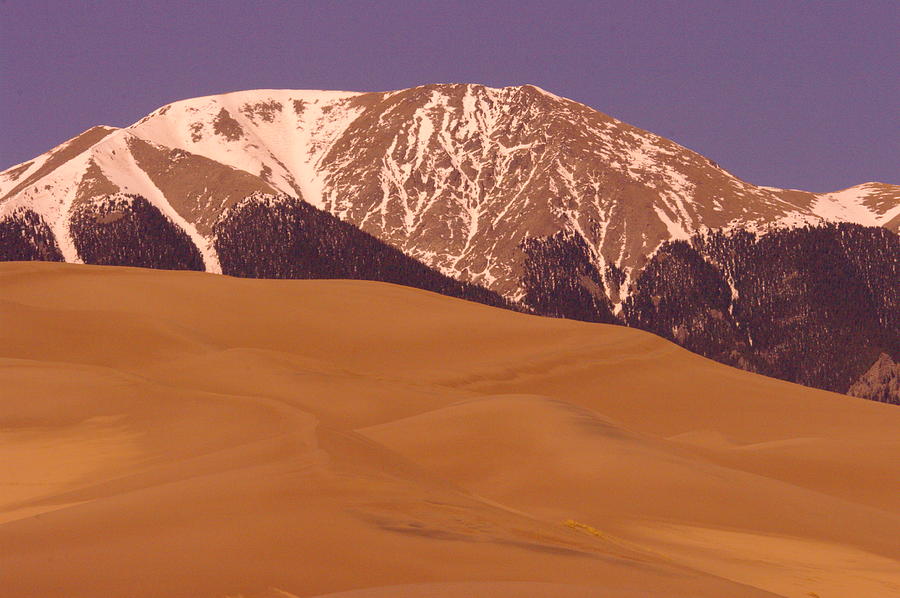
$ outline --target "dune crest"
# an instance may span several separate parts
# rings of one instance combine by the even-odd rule
[[[889,490],[898,486],[900,412],[896,408],[757,376],[704,359],[648,333],[626,328],[528,316],[394,285],[359,281],[247,280],[207,274],[44,263],[2,263],[0,269],[0,585],[7,596],[192,596],[262,598],[342,598],[504,596],[572,598],[885,596],[900,592],[900,496]]]

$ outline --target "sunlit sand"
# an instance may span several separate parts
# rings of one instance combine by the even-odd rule
[[[41,263],[2,263],[0,271],[0,591],[5,596],[129,596],[283,598],[490,597],[873,597],[900,594],[900,409],[807,388],[724,367],[639,330],[522,315],[384,283],[353,281],[259,281],[205,274]]]

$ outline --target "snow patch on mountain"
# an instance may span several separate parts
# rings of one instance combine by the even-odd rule
[[[182,149],[264,178],[279,190],[292,195],[303,194],[304,200],[321,207],[324,183],[319,175],[319,163],[339,134],[358,116],[360,109],[346,106],[348,100],[362,94],[355,92],[308,90],[255,90],[185,100],[165,106],[128,128],[132,133],[145,140],[158,145]],[[219,119],[226,117],[231,124],[232,135],[223,135]]]
[[[864,183],[841,191],[818,195],[812,207],[813,212],[825,220],[835,222],[854,222],[869,226],[880,226],[889,221],[900,214],[900,202],[892,208],[880,213],[864,203],[869,196],[877,191],[878,183]]]
[[[69,233],[67,215],[76,195],[77,189],[75,182],[80,181],[88,167],[87,157],[83,154],[63,164],[34,184],[27,187],[19,193],[0,204],[0,218],[21,207],[26,207],[34,211],[47,222],[56,238],[63,257],[68,262],[79,263],[80,261]]]

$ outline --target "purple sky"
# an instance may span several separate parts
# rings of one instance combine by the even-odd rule
[[[723,1],[719,2],[367,2],[165,2],[0,0],[0,169],[28,159],[96,124],[128,125],[163,104],[190,97],[251,88],[387,90],[434,82],[471,82],[497,86],[532,83],[669,138],[711,158],[736,175],[757,184],[829,191],[871,180],[899,183],[900,5],[896,1],[870,2]]]

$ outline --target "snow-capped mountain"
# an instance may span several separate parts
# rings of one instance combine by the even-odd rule
[[[73,208],[95,197],[119,192],[143,196],[195,242],[208,272],[222,271],[212,237],[213,227],[227,209],[253,192],[280,193],[300,198],[352,224],[451,277],[482,285],[513,299],[522,297],[523,241],[563,232],[581,237],[601,272],[609,265],[619,268],[630,282],[661,243],[710,229],[759,230],[843,221],[900,230],[900,187],[870,182],[840,192],[821,194],[753,186],[729,174],[710,160],[675,143],[622,122],[586,106],[530,86],[497,89],[476,85],[428,85],[400,91],[372,93],[278,90],[245,91],[180,101],[164,106],[126,128],[95,127],[44,154],[0,173],[0,218],[24,207],[33,210],[48,224],[66,261],[81,261],[68,229]],[[606,295],[616,298],[620,291],[604,280]]]
[[[430,85],[385,93],[270,90],[240,92],[181,101],[162,107],[127,128],[95,127],[39,157],[0,173],[0,260],[51,260],[206,271],[265,278],[359,278],[404,284],[483,303],[557,317],[623,324],[648,330],[722,363],[807,385],[900,404],[900,362],[900,186],[872,182],[827,194],[754,186],[729,174],[710,160],[672,142],[532,86],[497,89],[474,85]]]

